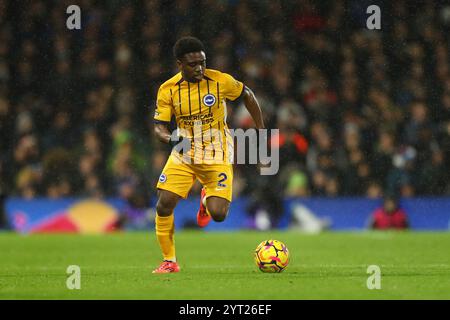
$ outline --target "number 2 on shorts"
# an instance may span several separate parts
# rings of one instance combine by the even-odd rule
[[[226,186],[223,182],[227,180],[227,175],[224,173],[220,173],[218,176],[222,178],[222,179],[218,181],[218,187],[226,187]]]

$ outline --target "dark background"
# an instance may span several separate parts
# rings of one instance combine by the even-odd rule
[[[19,196],[31,199],[40,196],[56,198],[74,195],[99,197],[117,196],[138,204],[154,196],[156,181],[167,158],[168,148],[156,141],[152,133],[154,104],[159,85],[177,72],[171,48],[178,37],[192,34],[205,42],[208,66],[231,74],[254,90],[264,112],[267,126],[280,129],[281,172],[275,177],[258,176],[256,166],[235,166],[235,196],[249,195],[256,200],[266,198],[276,190],[279,196],[339,196],[354,195],[376,198],[386,194],[397,194],[403,197],[450,194],[450,93],[449,52],[450,6],[438,1],[216,1],[212,0],[144,1],[0,1],[0,188],[2,196]],[[252,127],[252,122],[243,105],[229,105],[229,127]],[[81,7],[82,30],[68,30],[66,8],[73,4]],[[368,30],[366,8],[377,3],[381,9],[381,30]]]

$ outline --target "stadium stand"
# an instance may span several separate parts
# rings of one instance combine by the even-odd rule
[[[266,116],[268,128],[280,128],[281,171],[276,177],[281,196],[359,196],[374,198],[393,193],[403,197],[450,195],[450,61],[448,52],[450,24],[449,6],[439,1],[386,1],[381,4],[389,9],[382,19],[382,32],[365,28],[365,9],[370,1],[235,1],[192,0],[160,1],[81,1],[82,30],[67,30],[65,10],[71,1],[29,1],[27,11],[16,1],[0,0],[0,190],[7,196],[60,198],[70,196],[118,197],[126,200],[153,196],[155,184],[169,150],[154,139],[152,118],[157,90],[160,84],[177,70],[170,49],[179,36],[191,34],[203,39],[207,48],[208,66],[228,72],[254,90]],[[267,188],[267,184],[254,178],[256,166],[235,166],[235,197],[242,195],[256,197]],[[252,127],[251,121],[243,106],[229,105],[229,127]]]

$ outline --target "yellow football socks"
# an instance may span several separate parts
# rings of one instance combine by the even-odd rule
[[[157,238],[162,252],[164,260],[176,261],[175,251],[174,236],[174,217],[173,212],[170,216],[164,217],[157,214],[155,220],[156,228],[155,226]]]

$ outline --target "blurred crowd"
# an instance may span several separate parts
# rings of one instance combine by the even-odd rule
[[[450,62],[449,55],[450,5],[437,1],[378,1],[381,8],[381,30],[368,30],[366,8],[375,1],[187,0],[140,0],[76,1],[81,9],[81,30],[68,30],[66,9],[74,1],[16,1],[0,0],[0,194],[30,198],[41,196],[55,198],[73,195],[100,197],[117,196],[142,206],[155,193],[154,186],[168,155],[168,147],[154,140],[152,118],[157,90],[160,84],[177,72],[171,48],[178,37],[192,34],[203,41],[207,49],[207,66],[228,72],[254,90],[265,115],[267,127],[281,129],[273,143],[280,151],[280,173],[275,177],[258,175],[256,165],[235,166],[235,196],[248,195],[271,211],[277,211],[278,196],[365,196],[374,198],[393,193],[403,196],[450,194]],[[229,104],[229,127],[252,128],[252,121],[243,105]]]

